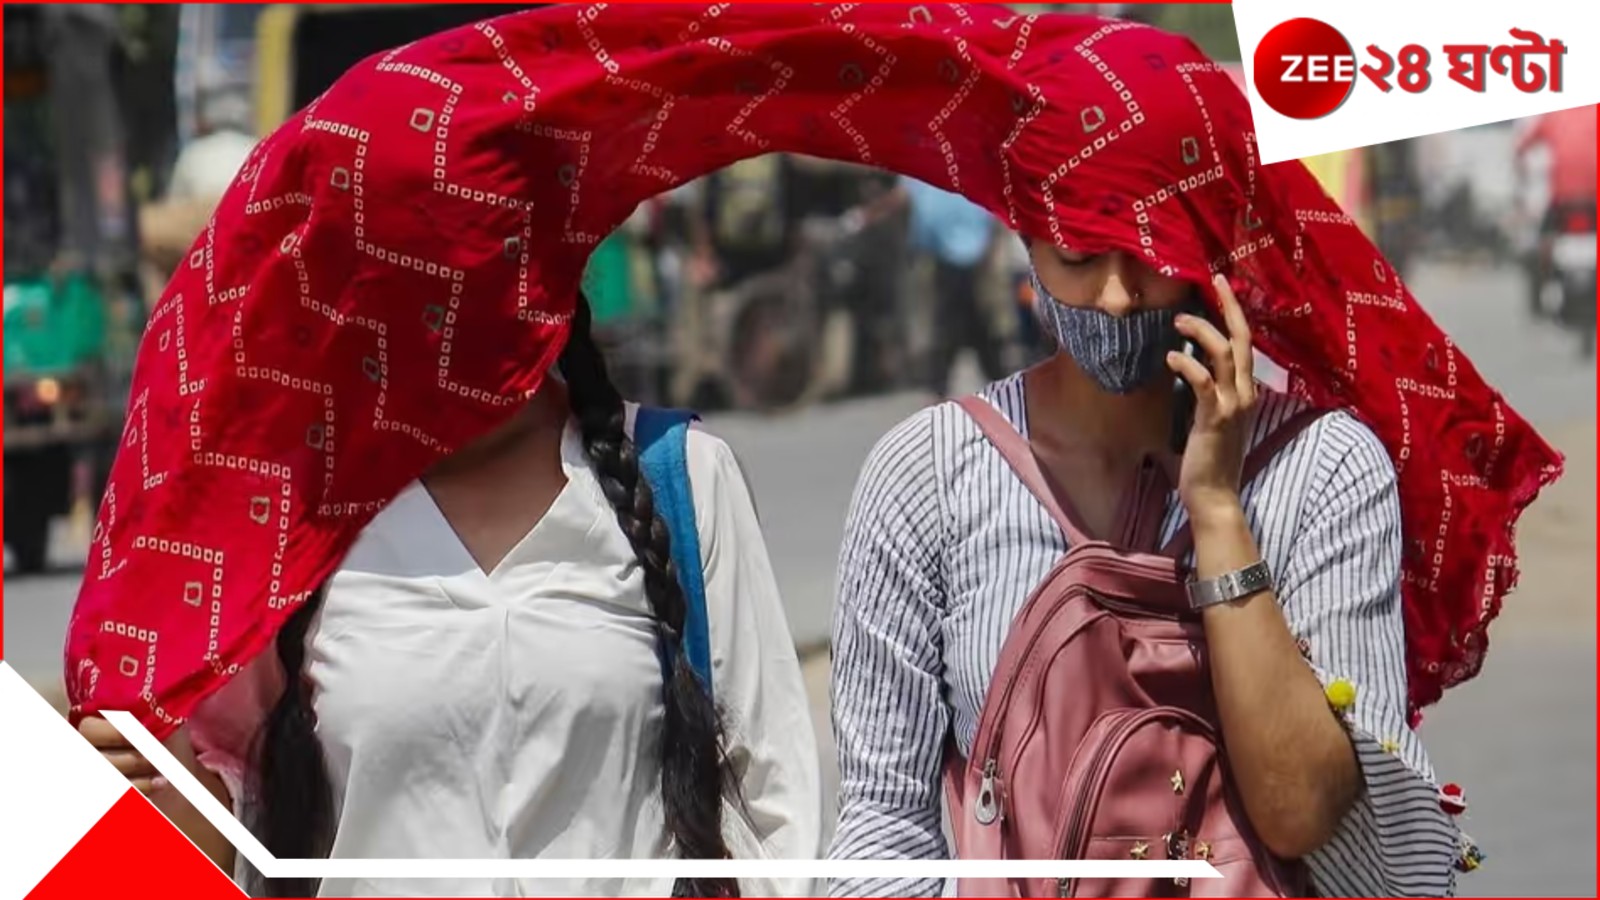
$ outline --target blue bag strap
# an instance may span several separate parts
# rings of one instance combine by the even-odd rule
[[[639,452],[640,467],[652,490],[656,512],[664,521],[670,534],[671,556],[687,606],[682,643],[690,665],[709,695],[712,691],[709,628],[700,548],[687,462],[687,436],[690,423],[699,418],[689,411],[640,407],[636,415],[634,440]],[[660,651],[664,682],[670,679],[672,662],[664,646]]]

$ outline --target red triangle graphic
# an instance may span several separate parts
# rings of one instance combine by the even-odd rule
[[[25,900],[71,900],[113,894],[124,900],[168,900],[177,896],[190,900],[236,900],[246,895],[137,791],[130,789],[54,867]]]

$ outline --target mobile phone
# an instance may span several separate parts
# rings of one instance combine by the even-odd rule
[[[1184,377],[1175,373],[1174,378],[1171,429],[1169,442],[1173,453],[1181,457],[1185,451],[1189,435],[1192,429],[1197,400],[1193,388]],[[1179,352],[1189,357],[1198,360],[1209,368],[1196,343],[1184,336]],[[1212,321],[1211,317],[1202,301],[1196,301],[1184,307],[1183,312]]]

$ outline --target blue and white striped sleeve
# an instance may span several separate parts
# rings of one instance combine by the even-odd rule
[[[870,453],[853,497],[841,554],[833,632],[832,705],[840,768],[839,818],[831,859],[943,859],[949,854],[941,826],[941,762],[950,719],[942,695],[942,590],[939,560],[942,523],[937,476],[933,468],[931,415],[925,410],[888,433]],[[837,880],[829,886],[832,896],[938,896],[944,887],[942,879],[896,880]]]
[[[1355,688],[1355,700],[1344,714],[1363,776],[1364,790],[1328,844],[1306,858],[1320,896],[1436,897],[1453,895],[1460,836],[1452,819],[1442,810],[1432,767],[1417,735],[1408,726],[1404,627],[1400,591],[1402,528],[1396,472],[1383,446],[1373,433],[1347,414],[1329,415],[1320,428],[1316,475],[1279,589],[1285,615],[1323,686],[1342,679]]]

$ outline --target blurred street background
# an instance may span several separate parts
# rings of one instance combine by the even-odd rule
[[[503,5],[87,5],[5,8],[5,557],[3,658],[57,703],[65,626],[77,591],[101,485],[119,436],[131,362],[145,316],[254,143],[357,60],[436,30],[508,11]],[[877,437],[918,407],[1025,366],[1048,352],[1033,329],[1020,244],[959,198],[876,171],[819,160],[773,156],[744,162],[656,199],[595,250],[587,285],[619,382],[638,401],[696,407],[736,450],[752,479],[795,638],[803,652],[830,785],[836,780],[827,720],[827,645],[835,563],[845,510],[862,460]],[[1421,302],[1496,387],[1568,456],[1569,474],[1530,509],[1519,531],[1523,579],[1498,623],[1484,673],[1430,711],[1422,730],[1443,779],[1464,785],[1472,806],[1464,825],[1490,855],[1484,869],[1461,880],[1463,896],[1592,896],[1596,876],[1595,565],[1595,114],[1588,108],[1575,115],[1509,122],[1306,160],[1326,187],[1386,251]],[[1071,9],[1137,18],[1189,34],[1220,62],[1239,59],[1226,5],[1012,4],[1022,10]]]

